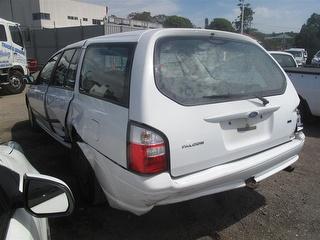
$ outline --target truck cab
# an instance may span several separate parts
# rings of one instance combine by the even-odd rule
[[[25,88],[26,81],[25,80],[25,76],[28,75],[26,52],[20,28],[18,23],[13,22],[5,20],[0,17],[0,88],[5,90],[7,92],[13,94],[21,93]]]

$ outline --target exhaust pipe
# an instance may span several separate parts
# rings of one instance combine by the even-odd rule
[[[288,168],[283,169],[284,171],[289,172],[293,172],[295,168],[295,167],[291,165],[291,166],[286,167]]]
[[[256,180],[253,178],[255,177],[252,177],[246,180],[245,181],[246,187],[252,189],[256,189],[259,185],[258,181],[257,183]]]

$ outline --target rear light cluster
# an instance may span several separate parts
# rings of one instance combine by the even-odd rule
[[[138,126],[131,123],[129,130],[130,131],[128,148],[129,168],[134,171],[139,173],[146,174],[153,174],[162,172],[168,170],[168,150],[166,146],[166,140],[155,131],[143,126]]]
[[[299,132],[303,130],[303,124],[301,115],[299,110],[298,108],[295,110],[297,114],[297,122],[295,132]]]

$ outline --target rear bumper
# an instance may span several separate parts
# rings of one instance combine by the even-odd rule
[[[177,178],[172,178],[169,173],[163,173],[155,176],[147,177],[142,176],[132,173],[108,160],[92,148],[85,144],[79,144],[88,159],[95,170],[98,179],[106,195],[111,206],[116,208],[130,211],[138,215],[143,214],[151,210],[154,206],[178,202],[196,198],[202,196],[238,188],[245,186],[245,180],[252,177],[258,182],[278,172],[291,165],[298,160],[298,155],[303,146],[305,137],[302,132],[297,134],[293,140],[289,142],[260,153],[237,161],[217,166],[185,176]]]

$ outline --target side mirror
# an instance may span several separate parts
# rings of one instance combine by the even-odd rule
[[[35,84],[36,80],[35,79],[32,75],[28,76],[25,76],[25,80],[27,84]]]
[[[36,217],[55,217],[66,216],[70,215],[73,211],[74,207],[74,198],[72,193],[68,186],[62,181],[58,179],[49,176],[43,175],[36,175],[26,174],[24,177],[24,195],[25,209],[31,214]]]

